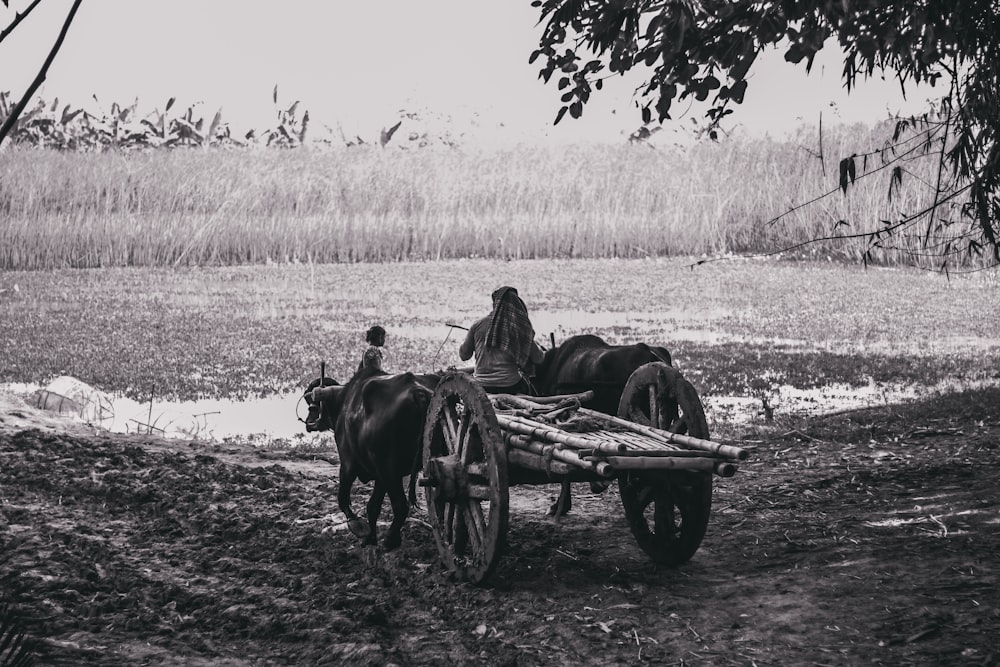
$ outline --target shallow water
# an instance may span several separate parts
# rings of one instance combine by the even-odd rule
[[[174,401],[156,400],[151,403],[140,403],[128,398],[105,394],[111,405],[110,415],[103,419],[86,419],[69,408],[65,415],[118,433],[150,433],[167,437],[212,440],[257,436],[265,441],[306,436],[304,424],[298,420],[306,417],[306,409],[300,393],[286,394],[245,400],[207,399],[192,401]],[[42,386],[22,383],[0,384],[0,391],[20,396],[30,405],[35,406],[35,396]]]
[[[193,401],[159,401],[140,403],[121,397],[109,396],[114,416],[94,424],[113,432],[126,433],[150,433],[166,437],[209,440],[248,439],[263,445],[278,440],[307,443],[330,437],[326,434],[306,433],[300,418],[304,419],[306,410],[300,392],[246,400],[208,399]],[[772,387],[769,398],[777,416],[814,416],[838,411],[879,406],[910,401],[948,391],[1000,384],[996,381],[983,383],[943,384],[932,386],[895,386],[872,384],[863,386],[831,385],[805,390],[786,385]],[[739,425],[763,421],[762,402],[759,397],[702,395],[709,426],[725,423]],[[0,392],[18,395],[32,406],[35,393],[42,388],[36,384],[0,384]],[[68,416],[84,421],[77,414]]]

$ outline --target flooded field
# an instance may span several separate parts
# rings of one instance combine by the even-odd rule
[[[648,342],[665,346],[703,399],[711,424],[746,424],[761,420],[765,399],[777,418],[883,405],[1000,382],[1000,344],[994,324],[1000,320],[1000,294],[990,273],[952,278],[905,269],[872,269],[815,262],[721,262],[693,268],[691,258],[649,260],[459,261],[387,264],[288,265],[192,269],[122,269],[2,273],[0,309],[0,389],[28,397],[60,376],[71,376],[103,393],[112,406],[94,421],[113,431],[211,439],[242,438],[263,442],[303,438],[301,392],[325,361],[328,375],[344,382],[358,363],[365,329],[377,322],[387,328],[387,371],[433,372],[464,364],[456,354],[466,327],[489,311],[489,293],[500,284],[516,285],[529,308],[537,339],[545,347],[579,333],[597,334],[612,343]]]

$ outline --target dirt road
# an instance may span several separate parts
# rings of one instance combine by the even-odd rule
[[[559,665],[1000,664],[995,638],[1000,635],[1000,518],[995,470],[1000,457],[1000,391],[987,391],[904,408],[853,412],[823,420],[747,430],[741,436],[754,455],[735,477],[717,481],[708,535],[690,563],[676,570],[657,568],[639,551],[625,523],[615,486],[599,497],[577,484],[573,513],[557,525],[543,515],[558,487],[513,487],[509,548],[489,586],[475,588],[441,576],[431,536],[419,510],[406,525],[403,548],[389,555],[359,545],[335,512],[335,452],[258,450],[250,447],[114,436],[57,423],[9,402],[0,406],[0,597],[12,604],[35,645],[38,664],[151,665],[422,664]]]

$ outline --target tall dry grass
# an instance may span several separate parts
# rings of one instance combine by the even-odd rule
[[[135,265],[199,265],[295,261],[340,262],[485,256],[506,258],[631,256],[773,251],[832,233],[838,219],[853,223],[839,232],[878,228],[878,221],[915,212],[931,202],[932,190],[918,179],[933,183],[933,159],[907,162],[903,188],[887,201],[888,172],[859,180],[846,196],[838,192],[769,224],[767,220],[838,186],[837,158],[882,146],[886,130],[847,128],[824,135],[825,163],[816,158],[818,134],[806,130],[791,142],[766,139],[699,144],[688,149],[645,146],[428,150],[407,151],[364,146],[347,149],[245,150],[208,149],[81,153],[15,148],[0,153],[0,267],[26,269]],[[865,239],[812,245],[801,252],[858,260],[868,246]],[[903,251],[891,250],[876,254],[877,262],[913,261]],[[895,239],[913,250],[915,240]]]

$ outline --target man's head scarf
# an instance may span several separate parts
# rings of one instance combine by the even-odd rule
[[[507,351],[521,368],[525,368],[529,360],[534,333],[525,305],[518,295],[517,289],[505,285],[492,293],[493,309],[485,342],[486,348],[496,348]]]

